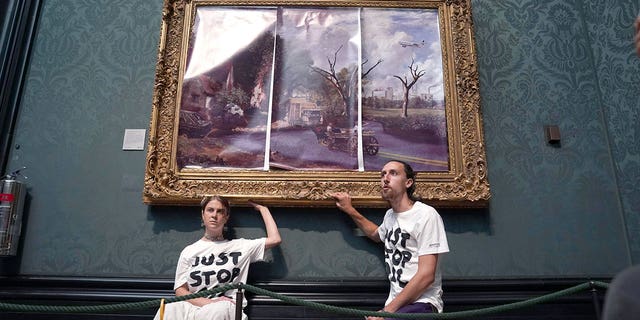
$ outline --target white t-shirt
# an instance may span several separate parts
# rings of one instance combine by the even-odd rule
[[[257,239],[237,239],[211,242],[200,239],[196,242],[184,248],[180,255],[177,265],[174,286],[174,290],[186,283],[190,292],[195,293],[205,290],[212,289],[220,285],[239,283],[246,283],[250,263],[264,260],[266,237]],[[236,289],[217,294],[235,299]],[[247,306],[245,298],[242,306]]]
[[[377,230],[385,245],[385,259],[390,285],[390,291],[385,305],[389,304],[402,290],[407,283],[411,280],[418,270],[418,256],[429,254],[437,254],[450,252],[442,219],[435,209],[417,200],[409,211],[397,213],[390,209],[386,212],[383,222]],[[441,259],[438,259],[434,281],[431,285],[415,302],[432,303],[441,313],[443,309],[441,275],[439,265]]]

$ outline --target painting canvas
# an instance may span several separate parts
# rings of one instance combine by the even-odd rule
[[[316,8],[238,8],[201,6],[197,9],[188,52],[181,97],[177,161],[180,168],[225,168],[307,170],[376,170],[391,158],[406,161],[419,171],[448,171],[448,157],[441,49],[439,34],[438,13],[436,9]]]
[[[276,10],[269,8],[263,9],[253,8],[247,9],[200,6],[197,10],[189,44],[181,97],[176,161],[180,168],[232,168],[261,169],[265,167],[265,154],[270,111],[269,99],[273,65],[275,34]]]
[[[358,119],[357,89],[358,79],[358,66],[360,46],[359,35],[359,8],[321,8],[283,8],[278,25],[278,75],[276,83],[276,109],[271,138],[271,166],[279,168],[305,170],[351,170],[358,169],[357,146],[357,133],[352,130]]]
[[[416,171],[449,171],[449,163],[443,77],[442,52],[437,9],[392,9],[364,8],[363,13],[363,55],[365,60],[382,61],[363,78],[363,97],[362,136],[365,146],[373,138],[379,149],[377,155],[365,157],[365,170],[376,170],[390,159],[402,160],[411,164]]]
[[[333,206],[332,192],[349,191],[356,206],[386,206],[379,196],[379,169],[391,158],[410,163],[418,174],[416,193],[432,205],[483,206],[490,196],[481,123],[482,124],[470,0],[368,1],[309,1],[294,3],[283,0],[221,1],[212,0],[164,0],[143,194],[144,202],[151,204],[195,204],[203,195],[224,194],[235,203],[246,203],[247,198],[284,206]]]

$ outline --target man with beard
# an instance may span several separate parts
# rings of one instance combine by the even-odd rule
[[[381,196],[391,207],[385,214],[383,222],[378,226],[358,212],[352,205],[349,193],[339,192],[332,194],[338,208],[350,216],[355,223],[372,241],[384,243],[386,268],[390,285],[389,295],[381,311],[393,313],[421,313],[442,312],[443,308],[439,254],[449,252],[447,240],[442,219],[435,209],[419,201],[413,194],[415,190],[415,173],[409,164],[401,161],[393,160],[386,163],[381,171]],[[378,320],[383,318],[375,317],[367,317],[368,320]]]

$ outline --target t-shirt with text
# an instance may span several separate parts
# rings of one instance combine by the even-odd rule
[[[442,219],[435,209],[417,200],[411,209],[404,212],[397,213],[390,209],[386,212],[383,222],[377,230],[385,245],[385,259],[390,287],[389,295],[385,305],[389,304],[402,290],[417,272],[419,255],[436,254],[450,252]],[[440,263],[441,259],[438,259],[434,282],[415,302],[432,303],[441,313],[443,309]]]
[[[212,289],[220,285],[240,283],[246,283],[250,263],[264,260],[266,237],[257,239],[237,239],[211,242],[201,239],[183,249],[178,260],[175,277],[174,290],[186,283],[190,292],[195,293],[205,290]],[[217,296],[224,295],[234,300],[236,289],[217,294]],[[243,303],[246,307],[246,298]]]

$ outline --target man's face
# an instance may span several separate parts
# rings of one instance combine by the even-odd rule
[[[381,194],[383,199],[388,201],[401,196],[405,194],[407,189],[413,182],[412,180],[407,178],[406,175],[403,164],[395,161],[390,161],[381,169]]]

